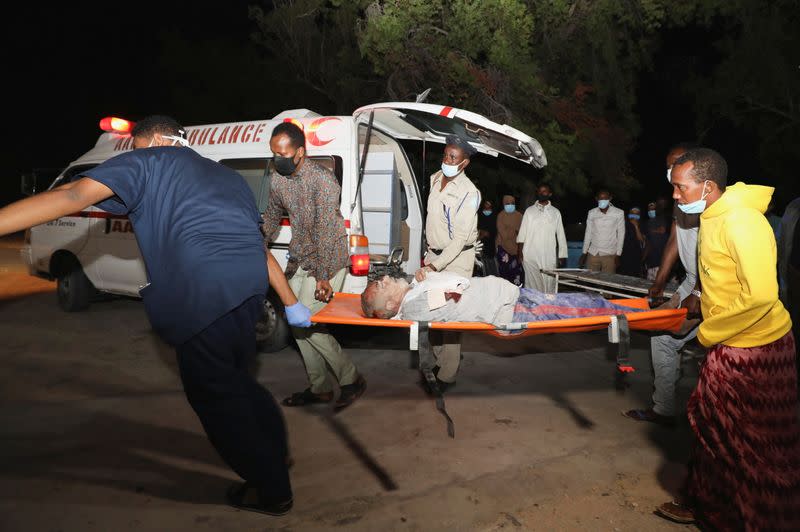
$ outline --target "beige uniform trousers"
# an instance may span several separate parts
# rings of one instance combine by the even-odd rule
[[[336,339],[322,325],[314,325],[309,328],[292,328],[292,332],[300,350],[309,379],[311,391],[317,394],[331,392],[333,388],[328,375],[328,366],[337,379],[339,386],[351,384],[357,379],[358,372],[350,357],[344,353]],[[315,299],[316,284],[317,280],[301,267],[288,282],[299,301],[311,310],[312,315],[323,308],[326,304]],[[334,292],[340,291],[345,280],[346,270],[341,268],[329,282]]]
[[[588,254],[586,265],[592,271],[601,271],[605,273],[616,273],[616,255],[594,255]]]
[[[438,369],[437,378],[444,382],[451,383],[455,381],[461,358],[461,332],[434,329],[429,331],[429,337]],[[475,254],[474,249],[470,249],[461,252],[458,257],[445,267],[444,271],[448,271],[467,278],[471,278],[473,273]]]

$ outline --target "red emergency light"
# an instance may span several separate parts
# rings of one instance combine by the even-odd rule
[[[105,117],[99,121],[99,125],[100,129],[107,132],[125,134],[129,134],[136,123],[127,120],[115,117]]]
[[[369,247],[368,238],[364,235],[358,235],[354,234],[349,236],[350,256],[350,270],[352,275],[357,276],[364,276],[369,274],[370,265],[369,254]]]
[[[303,125],[298,119],[294,118],[284,118],[283,122],[287,123],[291,123],[295,125],[303,131],[304,131],[304,127]]]

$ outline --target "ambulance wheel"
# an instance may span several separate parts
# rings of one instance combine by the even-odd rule
[[[57,296],[59,307],[63,310],[69,312],[74,312],[86,309],[89,305],[91,296],[93,292],[93,287],[91,282],[86,276],[80,264],[75,261],[76,263],[72,265],[57,278]]]
[[[291,341],[291,332],[284,314],[283,305],[271,294],[264,300],[264,313],[261,319],[256,326],[256,335],[259,352],[273,352],[278,351],[288,346]]]

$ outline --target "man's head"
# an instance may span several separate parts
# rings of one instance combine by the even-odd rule
[[[671,169],[676,159],[678,158],[690,150],[698,148],[696,144],[692,142],[681,142],[672,146],[667,153],[666,159],[667,177],[669,182],[671,178]]]
[[[515,196],[511,195],[504,195],[502,200],[504,211],[508,213],[513,213],[516,209],[516,200]]]
[[[462,172],[469,165],[470,159],[477,151],[473,146],[463,139],[455,135],[448,135],[446,138],[446,144],[444,150],[442,164],[442,171],[445,177],[452,178]]]
[[[537,198],[540,204],[545,204],[549,203],[552,197],[552,190],[550,185],[542,183],[537,188]]]
[[[598,206],[601,210],[605,210],[609,207],[612,196],[608,190],[604,189],[600,189],[596,195],[596,199],[598,204]]]
[[[364,316],[371,318],[389,319],[395,316],[399,311],[404,296],[410,288],[409,284],[405,279],[393,277],[387,275],[378,280],[368,282],[367,286],[361,296],[361,305]]]
[[[724,193],[727,183],[727,163],[716,151],[706,148],[698,148],[689,151],[681,156],[674,162],[672,175],[673,197],[677,202],[682,211],[689,214],[696,214],[702,212],[706,206],[711,204]]]
[[[484,214],[488,212],[491,214],[493,210],[493,205],[492,201],[488,200],[484,200],[482,206],[482,210]]]
[[[633,221],[637,221],[640,220],[641,216],[641,211],[639,207],[635,206],[634,206],[629,209],[628,216],[628,218]]]
[[[648,203],[647,208],[648,217],[652,219],[656,218],[656,217],[658,213],[658,206],[656,202],[652,201]]]
[[[305,141],[305,135],[300,127],[291,122],[282,122],[273,129],[270,140],[270,149],[274,155],[273,164],[277,172],[285,176],[289,176],[302,166],[306,154]]]
[[[151,147],[172,146],[178,145],[183,146],[188,146],[185,130],[176,120],[168,116],[160,115],[151,115],[137,122],[131,131],[131,135],[133,139],[133,149],[138,149]]]

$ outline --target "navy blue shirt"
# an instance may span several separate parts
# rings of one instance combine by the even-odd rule
[[[116,195],[96,205],[114,214],[128,214],[145,263],[149,284],[140,291],[148,316],[155,331],[171,345],[180,345],[253,295],[265,295],[268,284],[266,257],[259,225],[260,218],[251,189],[238,173],[183,147],[153,147],[121,154],[88,171],[84,175],[109,187]]]

